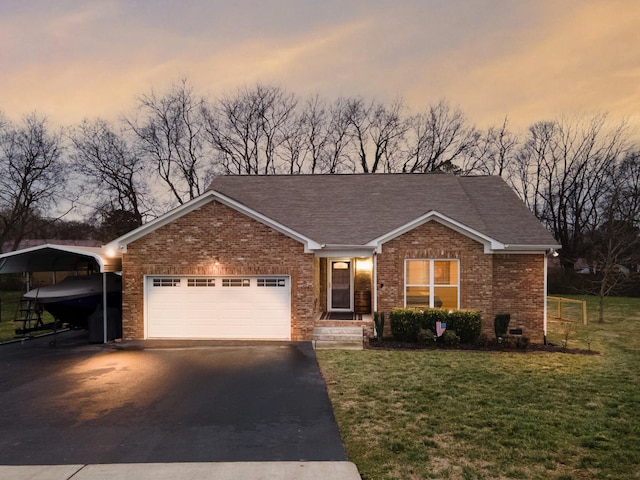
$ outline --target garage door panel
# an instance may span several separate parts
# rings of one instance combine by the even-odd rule
[[[246,323],[223,322],[212,323],[208,322],[189,321],[181,323],[182,332],[189,332],[184,334],[179,338],[204,338],[227,339],[259,339],[263,338],[286,339],[289,337],[289,328],[277,323],[264,323],[260,324],[245,322]],[[175,323],[171,323],[166,325],[157,324],[153,325],[153,329],[149,331],[149,336],[153,338],[176,338],[175,327]]]
[[[291,306],[290,279],[282,276],[238,277],[147,277],[145,294],[146,336],[150,338],[274,339],[290,339]]]

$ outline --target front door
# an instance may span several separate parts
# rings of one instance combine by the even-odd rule
[[[330,260],[330,302],[331,310],[351,310],[351,297],[352,265],[351,260]]]

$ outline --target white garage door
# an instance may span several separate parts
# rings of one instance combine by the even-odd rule
[[[285,276],[246,276],[242,277],[224,276],[207,277],[185,276],[148,276],[146,280],[145,296],[147,338],[239,339],[271,339],[286,340],[290,339],[291,313],[290,278]]]

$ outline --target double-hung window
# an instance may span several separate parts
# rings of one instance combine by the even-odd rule
[[[434,308],[459,309],[459,261],[446,259],[405,259],[405,307],[410,308]]]

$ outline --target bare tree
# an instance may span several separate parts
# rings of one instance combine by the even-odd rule
[[[171,197],[179,204],[194,198],[203,192],[207,185],[211,155],[204,138],[205,127],[202,115],[206,104],[204,98],[196,96],[186,79],[179,84],[174,84],[166,94],[158,95],[154,91],[139,98],[138,117],[126,120],[127,125],[135,133],[139,152],[150,161],[161,180],[168,189]]]
[[[304,143],[304,148],[309,159],[307,171],[312,174],[320,172],[323,165],[329,163],[326,158],[328,154],[329,132],[329,110],[326,102],[319,97],[319,95],[314,95],[305,102],[300,118],[300,127],[301,137]]]
[[[514,185],[523,199],[538,218],[548,226],[562,246],[561,259],[565,267],[571,267],[579,256],[583,254],[583,242],[585,233],[600,223],[598,205],[610,187],[611,170],[624,153],[627,146],[626,135],[626,125],[622,123],[611,127],[606,124],[606,115],[597,115],[589,118],[563,119],[552,122],[539,122],[530,128],[528,137],[520,152],[518,159],[518,180]]]
[[[469,155],[477,142],[479,134],[474,127],[468,126],[463,112],[458,108],[453,109],[446,100],[430,106],[428,112],[414,116],[411,120],[409,136],[408,149],[401,171],[407,173],[449,172],[460,173],[460,164],[465,163],[465,156]]]
[[[35,223],[31,221],[43,212],[49,213],[65,189],[66,179],[61,153],[62,144],[60,133],[53,133],[49,131],[46,118],[40,117],[34,113],[24,117],[22,124],[16,126],[6,120],[0,130],[0,207],[0,252],[7,241],[11,241],[10,250],[16,250],[21,242],[30,232]]]
[[[69,136],[74,147],[71,154],[75,167],[84,177],[87,186],[92,187],[90,195],[94,196],[98,204],[102,205],[101,214],[106,215],[114,211],[130,212],[130,224],[134,228],[143,224],[146,212],[145,199],[147,188],[145,177],[146,170],[143,162],[126,139],[124,132],[116,133],[106,121],[99,119],[91,121],[86,120],[80,125],[72,129]]]
[[[461,170],[466,174],[497,175],[505,178],[511,184],[513,170],[519,144],[518,137],[508,129],[508,120],[506,116],[503,122],[499,127],[493,126],[489,127],[484,135],[479,135],[475,144],[461,166]]]
[[[269,174],[292,171],[290,164],[295,162],[290,156],[292,144],[282,147],[297,132],[294,124],[297,101],[295,97],[278,87],[258,85],[254,88],[240,90],[233,96],[229,96],[219,99],[212,107],[207,109],[206,120],[207,140],[215,152],[221,169],[226,174]]]
[[[350,125],[350,121],[346,111],[346,106],[347,100],[343,98],[338,98],[329,106],[329,123],[327,128],[326,147],[326,153],[320,157],[320,169],[319,173],[326,173],[331,174],[338,173],[351,172],[355,171],[355,163],[348,154],[348,148],[351,142]]]
[[[397,99],[391,103],[388,107],[381,103],[375,103],[370,112],[370,123],[369,132],[373,153],[373,164],[371,168],[372,173],[380,171],[391,173],[397,170],[397,165],[401,160],[401,145],[404,140],[404,136],[407,131],[409,126],[408,122],[403,116],[405,108],[401,100]]]
[[[288,127],[286,133],[283,137],[279,152],[279,157],[283,166],[284,172],[290,175],[305,173],[306,164],[309,153],[305,139],[303,122],[296,117],[292,117],[292,121]]]
[[[640,156],[637,152],[626,157],[614,171],[609,188],[601,203],[601,221],[586,236],[586,258],[590,266],[591,280],[588,292],[597,295],[599,299],[599,321],[604,322],[604,299],[612,293],[637,279],[640,260]]]
[[[402,101],[396,100],[388,107],[380,102],[373,101],[368,103],[362,98],[345,99],[342,105],[344,118],[348,121],[349,129],[349,138],[351,142],[352,163],[357,166],[357,171],[364,173],[376,173],[382,171],[392,171],[395,167],[395,158],[398,154],[398,145],[407,128],[406,123],[402,116],[404,108]]]

